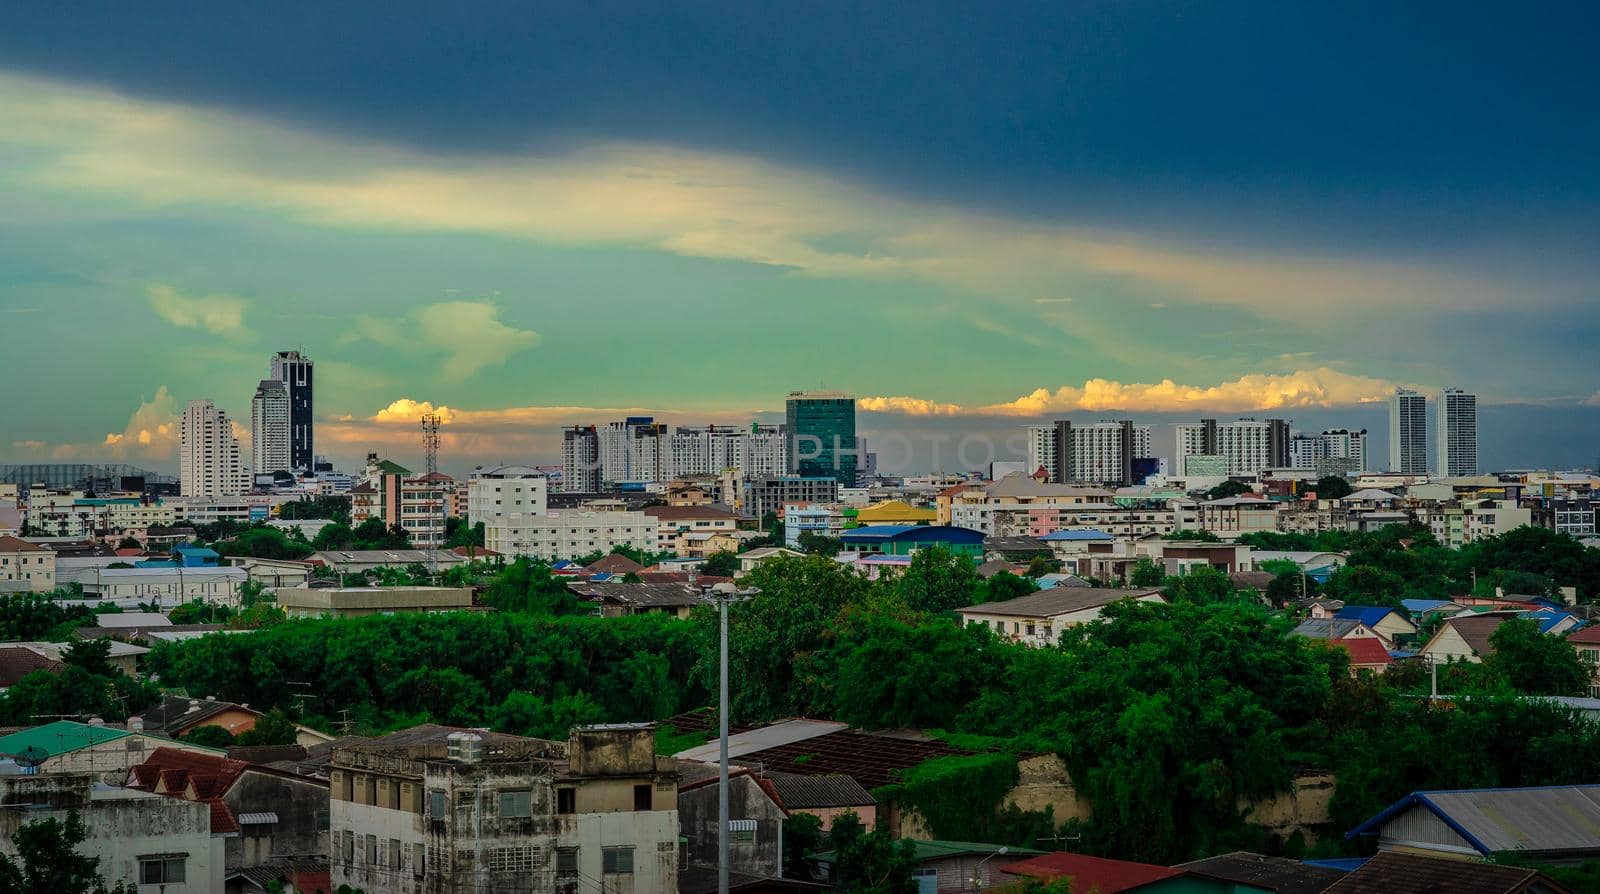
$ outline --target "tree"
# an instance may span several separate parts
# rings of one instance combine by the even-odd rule
[[[1206,605],[1231,600],[1237,593],[1228,574],[1212,566],[1205,565],[1192,568],[1182,576],[1168,576],[1164,581],[1167,598],[1174,603],[1181,600],[1200,605]]]
[[[54,818],[25,823],[11,836],[17,858],[0,853],[0,889],[15,894],[133,894],[134,888],[121,882],[109,890],[99,872],[99,858],[80,854],[78,848],[88,836],[78,811],[71,811],[64,822]]]
[[[1329,598],[1340,599],[1350,604],[1399,608],[1406,595],[1405,582],[1399,574],[1369,565],[1347,565],[1333,572],[1323,590]]]
[[[1138,588],[1157,587],[1162,585],[1165,581],[1165,572],[1161,566],[1148,557],[1141,557],[1136,563],[1129,579],[1129,585]]]
[[[1214,500],[1234,497],[1251,493],[1251,488],[1245,483],[1232,479],[1227,479],[1210,489],[1207,493],[1208,498]]]
[[[299,731],[296,726],[280,708],[273,708],[257,719],[253,728],[239,735],[238,744],[243,746],[266,745],[291,745],[296,743]]]
[[[814,880],[817,875],[814,862],[811,858],[819,849],[823,837],[820,818],[814,814],[795,811],[784,818],[782,831],[783,851],[783,877],[805,882]]]
[[[302,541],[293,540],[282,530],[266,526],[260,526],[243,531],[233,538],[215,543],[213,548],[223,557],[248,557],[272,559],[301,559],[313,553],[313,549]]]
[[[700,573],[710,576],[734,577],[739,569],[739,563],[736,553],[728,550],[720,550],[709,555],[699,569]]]
[[[907,611],[898,616],[878,605],[847,609],[842,613],[830,654],[835,668],[831,695],[837,718],[858,727],[950,728],[962,707],[982,693],[987,681],[1000,675],[1004,669],[991,632],[977,625],[960,626]]]
[[[1036,579],[1045,575],[1058,572],[1061,567],[1060,561],[1050,557],[1039,555],[1035,555],[1030,559],[1026,572],[1027,577]]]
[[[237,738],[227,729],[220,726],[207,724],[195,727],[188,732],[182,737],[184,741],[197,745],[221,749],[227,748],[237,744]]]
[[[1494,651],[1485,661],[1491,670],[1501,675],[1515,691],[1528,695],[1575,696],[1587,694],[1591,670],[1578,656],[1578,651],[1562,637],[1541,633],[1537,622],[1531,619],[1511,618],[1501,623],[1489,637]]]
[[[842,550],[844,545],[841,539],[813,533],[809,531],[804,531],[798,536],[797,543],[801,551],[811,554],[829,556],[836,556]]]
[[[974,594],[974,604],[1004,601],[1037,592],[1038,588],[1032,580],[1015,575],[1008,571],[1001,571],[980,582]]]
[[[1339,475],[1327,475],[1318,479],[1313,487],[1318,499],[1341,499],[1353,492],[1353,488],[1347,479]]]
[[[448,550],[457,547],[481,547],[485,546],[486,527],[484,522],[479,522],[471,525],[467,524],[467,520],[458,516],[451,516],[446,519],[445,541],[444,545]]]
[[[1220,537],[1211,531],[1200,529],[1177,529],[1171,532],[1161,535],[1161,539],[1173,541],[1189,541],[1215,543],[1221,541]]]
[[[284,503],[278,507],[279,518],[290,520],[329,520],[348,527],[350,517],[351,498],[347,496],[317,496]]]
[[[117,549],[143,549],[143,544],[136,538],[129,536],[125,536],[118,542]]]
[[[914,846],[909,840],[893,840],[885,829],[867,831],[852,810],[834,817],[828,836],[833,858],[830,879],[837,889],[855,894],[915,894],[919,887],[912,875],[917,866]]]
[[[109,661],[112,641],[108,638],[103,637],[93,640],[82,640],[73,642],[61,654],[62,661],[66,664],[78,667],[90,674],[98,676],[112,678],[120,673]]]
[[[936,612],[949,611],[973,604],[980,579],[971,558],[953,553],[940,544],[916,552],[906,570],[894,579],[894,589],[910,608],[917,611]]]

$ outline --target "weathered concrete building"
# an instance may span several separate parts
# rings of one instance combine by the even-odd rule
[[[574,892],[599,888],[618,894],[673,894],[677,891],[678,831],[676,760],[655,755],[652,725],[626,724],[577,728],[566,743],[426,724],[376,739],[343,741],[334,748],[330,765],[331,883],[398,894],[445,894],[469,891]]]
[[[82,818],[87,835],[78,852],[99,859],[99,873],[111,885],[126,881],[140,891],[159,891],[165,894],[210,894],[224,890],[224,835],[213,831],[209,806],[100,783],[89,773],[45,773],[0,777],[0,853],[16,857],[12,837],[24,824],[53,818],[64,822],[73,811]]]
[[[349,617],[379,614],[414,613],[431,613],[469,609],[472,605],[471,588],[461,587],[406,586],[402,587],[351,587],[329,588],[293,587],[278,588],[272,591],[279,606],[289,618]]]

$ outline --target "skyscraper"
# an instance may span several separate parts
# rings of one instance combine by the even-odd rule
[[[1030,428],[1028,471],[1030,475],[1043,467],[1053,483],[1079,482],[1128,483],[1133,480],[1133,460],[1150,456],[1152,438],[1150,425],[1135,425],[1131,420],[1105,421],[1088,425],[1075,425],[1067,420],[1058,420],[1053,425]]]
[[[284,383],[288,392],[289,414],[290,466],[295,469],[312,469],[314,460],[314,441],[313,362],[297,351],[279,351],[272,357],[270,377]]]
[[[1410,475],[1424,475],[1428,472],[1426,453],[1426,409],[1424,396],[1406,388],[1397,388],[1390,400],[1390,471]]]
[[[249,475],[241,461],[240,446],[225,411],[219,409],[209,400],[190,400],[182,417],[180,428],[180,491],[183,496],[205,497],[234,496],[245,493],[250,489]]]
[[[1437,417],[1437,440],[1438,474],[1446,477],[1478,475],[1476,396],[1457,388],[1444,388],[1439,397]]]
[[[1180,423],[1175,426],[1176,436],[1177,470],[1180,475],[1193,474],[1186,460],[1191,456],[1222,456],[1225,460],[1228,475],[1255,474],[1264,469],[1290,467],[1290,426],[1286,419],[1243,419],[1220,423],[1214,419],[1205,419],[1197,423]]]
[[[252,468],[256,473],[269,473],[292,470],[291,449],[290,399],[287,385],[276,379],[260,380],[251,404]]]
[[[786,428],[791,441],[788,458],[789,472],[804,477],[833,477],[844,487],[856,487],[859,452],[856,430],[855,401],[852,395],[836,392],[791,392],[786,403]]]

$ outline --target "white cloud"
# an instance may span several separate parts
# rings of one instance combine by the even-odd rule
[[[36,187],[108,196],[150,208],[191,205],[264,210],[321,226],[484,233],[563,244],[633,245],[692,256],[782,266],[807,275],[916,278],[1024,303],[1084,276],[1134,279],[1185,300],[1244,306],[1277,319],[1328,319],[1353,312],[1515,306],[1527,289],[1510,280],[1493,284],[1454,271],[1385,260],[1327,256],[1297,257],[1160,242],[1129,233],[1014,219],[899,198],[847,180],[743,157],[651,145],[600,143],[557,156],[451,158],[320,135],[221,111],[136,99],[39,78],[0,74],[0,143],[33,147],[36,160],[19,176]],[[823,248],[840,242],[873,246],[868,251]],[[1064,303],[1069,299],[1043,298],[1033,304]]]
[[[1353,375],[1325,367],[1282,374],[1251,374],[1214,385],[1182,385],[1168,378],[1160,382],[1127,384],[1105,379],[1091,379],[1078,386],[1062,386],[1053,390],[1042,387],[1008,402],[970,407],[909,397],[867,397],[857,402],[863,410],[919,416],[960,415],[1035,416],[1050,413],[1113,410],[1156,412],[1227,412],[1337,406],[1382,401],[1392,391],[1396,383],[1377,378]]]
[[[1600,391],[1597,391],[1596,393],[1580,402],[1580,405],[1587,406],[1600,406]]]
[[[511,355],[537,344],[540,336],[534,331],[514,328],[499,321],[499,307],[486,302],[450,301],[419,307],[400,319],[361,316],[346,340],[367,339],[383,345],[416,353],[443,355],[441,374],[448,380],[462,380],[487,367],[504,363]]]
[[[244,325],[244,314],[248,304],[243,299],[226,295],[189,296],[164,283],[149,283],[144,291],[156,315],[179,328],[202,329],[210,333],[238,339],[248,338],[250,334]]]

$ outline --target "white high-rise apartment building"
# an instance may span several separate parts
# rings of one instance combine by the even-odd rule
[[[1051,425],[1029,427],[1028,475],[1044,467],[1052,483],[1095,482],[1101,483],[1126,482],[1132,479],[1131,460],[1152,456],[1152,435],[1150,425],[1134,425],[1131,421],[1104,421],[1088,425],[1076,425],[1064,419]]]
[[[1027,427],[1028,444],[1027,475],[1035,475],[1042,467],[1052,481],[1054,479],[1057,459],[1056,438],[1056,429],[1054,425],[1037,425]]]
[[[1410,389],[1397,388],[1390,399],[1390,471],[1408,475],[1426,475],[1428,470],[1426,451],[1426,409],[1424,396]]]
[[[1347,460],[1351,472],[1366,469],[1366,430],[1333,429],[1317,434],[1295,434],[1290,439],[1290,469],[1316,470],[1321,462],[1331,459]]]
[[[469,525],[488,524],[508,514],[543,514],[548,510],[547,479],[543,473],[533,467],[508,465],[490,468],[479,468],[472,473],[467,483],[467,520]]]
[[[563,430],[562,453],[562,472],[561,491],[569,493],[594,493],[600,490],[601,471],[600,442],[598,431],[594,425],[569,427]]]
[[[1476,396],[1457,388],[1446,388],[1440,393],[1437,416],[1437,438],[1438,474],[1445,477],[1478,475]]]
[[[1178,475],[1188,475],[1186,460],[1190,455],[1221,456],[1225,459],[1229,475],[1258,474],[1262,469],[1290,467],[1290,426],[1284,419],[1243,419],[1221,423],[1211,418],[1196,423],[1180,423],[1175,426]]]
[[[209,400],[190,400],[180,422],[180,487],[182,495],[188,497],[236,496],[250,491],[250,476],[241,461],[240,446],[227,415]]]
[[[748,428],[709,425],[702,427],[678,427],[668,439],[670,453],[666,477],[719,474],[727,469],[735,469],[747,475],[784,475],[786,458],[782,426],[753,424]]]
[[[260,380],[251,404],[252,467],[257,474],[292,470],[291,450],[290,397],[287,385],[276,379]]]
[[[602,484],[614,484],[622,482],[656,482],[667,477],[667,461],[670,448],[664,443],[667,439],[666,424],[654,422],[651,417],[629,417],[623,420],[615,421],[598,430],[599,440],[600,477]]]
[[[740,451],[735,467],[746,476],[784,475],[786,471],[788,458],[787,433],[783,425],[759,425],[753,424],[748,432],[742,434],[739,440]]]

